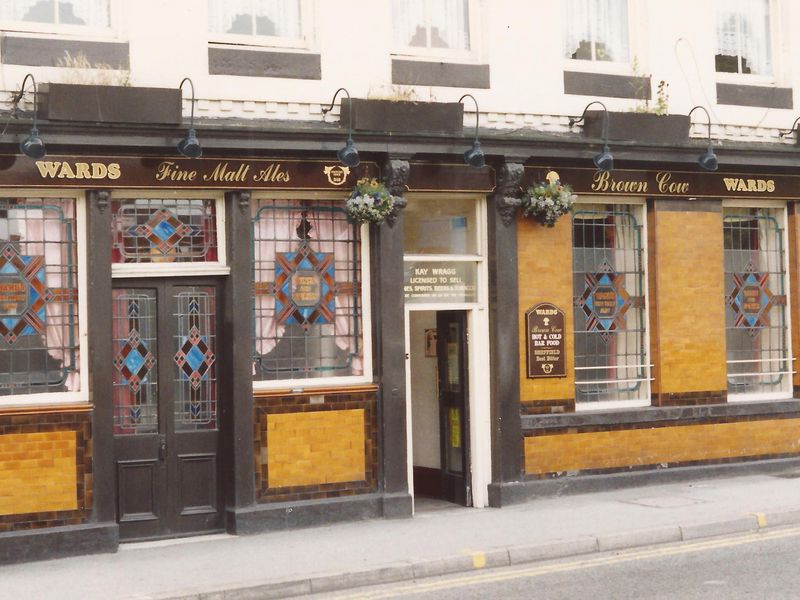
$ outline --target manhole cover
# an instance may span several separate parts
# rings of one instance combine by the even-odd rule
[[[630,500],[622,500],[622,502],[650,507],[661,508],[674,508],[704,503],[707,501],[699,499],[682,496],[656,496],[654,497],[648,497]]]

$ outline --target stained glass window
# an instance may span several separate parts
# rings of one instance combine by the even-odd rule
[[[573,216],[573,293],[576,402],[580,404],[614,401],[647,401],[649,397],[649,368],[645,343],[646,319],[644,292],[645,277],[639,207],[628,205],[578,205]]]
[[[113,382],[114,434],[154,433],[158,431],[158,386],[157,363],[157,303],[155,289],[116,289],[112,291],[113,339]]]
[[[74,199],[38,198],[0,198],[0,395],[79,391],[79,349],[76,228]]]
[[[363,374],[361,282],[361,260],[358,227],[348,222],[341,202],[318,202],[257,200],[253,209],[254,277],[255,380],[302,379]]]
[[[166,263],[213,262],[218,260],[215,200],[211,199],[193,199],[127,198],[113,200],[113,262],[118,263]]]
[[[788,338],[783,238],[783,209],[762,209],[725,207],[723,223],[725,282],[727,377],[729,398],[745,394],[787,394],[791,392],[791,361]]]
[[[175,392],[175,426],[177,430],[214,429],[216,425],[217,380],[216,373],[216,317],[215,294],[213,288],[181,287],[175,297],[176,304],[177,332],[174,347],[173,361],[175,366],[174,388]]]

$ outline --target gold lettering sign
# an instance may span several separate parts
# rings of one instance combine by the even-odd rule
[[[36,161],[36,166],[40,175],[44,179],[67,179],[90,180],[104,179],[115,180],[121,177],[121,168],[119,163],[113,162],[109,163],[93,162],[49,161]]]
[[[737,178],[735,177],[724,177],[723,180],[726,190],[730,192],[742,192],[771,193],[775,192],[776,187],[774,179]]]
[[[292,299],[297,306],[307,307],[316,305],[320,302],[321,294],[321,283],[319,275],[316,272],[303,270],[304,271],[298,271],[292,275],[291,283],[292,285]]]

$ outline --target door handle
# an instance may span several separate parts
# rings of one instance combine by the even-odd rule
[[[158,455],[161,462],[165,461],[166,457],[167,446],[166,441],[166,437],[162,435],[160,437]]]

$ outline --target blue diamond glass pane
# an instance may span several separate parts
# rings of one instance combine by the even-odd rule
[[[176,232],[176,228],[166,221],[160,221],[152,230],[159,238],[166,241],[168,239]]]
[[[187,363],[191,366],[194,371],[198,370],[205,360],[204,354],[197,346],[193,346],[190,351],[186,355]]]

